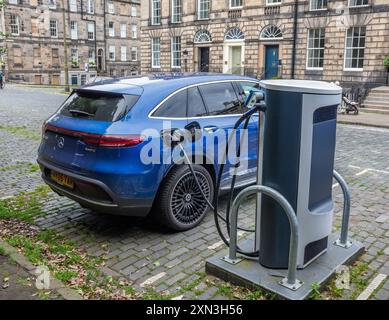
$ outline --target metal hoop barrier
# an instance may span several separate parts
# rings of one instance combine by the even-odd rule
[[[347,249],[348,248],[352,246],[352,242],[348,240],[348,232],[350,212],[350,204],[351,200],[349,188],[347,184],[343,178],[338,172],[334,170],[333,175],[335,179],[339,184],[341,187],[343,194],[344,198],[343,209],[342,223],[341,230],[340,239],[339,239],[335,241],[335,245],[342,247]]]
[[[296,278],[297,268],[297,261],[298,239],[299,232],[298,221],[294,210],[285,197],[275,190],[271,188],[261,185],[254,185],[246,188],[240,192],[233,202],[231,209],[231,215],[230,220],[231,226],[229,251],[229,255],[227,259],[231,262],[238,261],[236,254],[237,246],[237,219],[239,206],[245,198],[251,195],[262,193],[272,198],[279,203],[284,210],[288,218],[291,232],[289,253],[288,272],[287,277],[281,280],[280,284],[292,290],[296,290],[304,284]]]

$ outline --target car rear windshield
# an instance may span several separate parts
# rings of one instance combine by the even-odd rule
[[[131,110],[140,97],[136,95],[126,95],[96,92],[76,91],[64,103],[60,110],[60,114],[65,116],[81,118],[89,120],[104,121],[109,122],[116,121],[120,119]]]

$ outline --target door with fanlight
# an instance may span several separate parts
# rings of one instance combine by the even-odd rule
[[[232,74],[242,74],[242,47],[240,46],[231,46],[230,49],[230,69]]]
[[[278,76],[279,56],[279,49],[278,45],[268,45],[270,46],[266,46],[265,53],[265,79],[270,79],[275,78]]]
[[[209,72],[209,59],[210,51],[209,47],[200,47],[199,50],[199,71],[202,72]]]

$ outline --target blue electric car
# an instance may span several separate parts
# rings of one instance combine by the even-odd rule
[[[199,224],[207,212],[208,207],[190,172],[188,166],[171,163],[144,163],[140,156],[146,144],[160,145],[164,125],[168,120],[174,128],[190,128],[194,125],[203,133],[203,138],[220,130],[232,129],[235,123],[245,111],[244,102],[250,91],[259,88],[259,81],[251,78],[232,75],[212,74],[180,74],[182,75],[146,76],[124,79],[109,80],[74,90],[58,111],[43,124],[42,142],[39,149],[38,160],[44,181],[57,193],[72,199],[80,204],[97,212],[143,217],[150,214],[166,226],[174,230],[181,231],[192,228]],[[256,170],[257,126],[257,118],[253,117],[248,125],[249,149],[246,170],[238,175],[236,185],[242,186],[255,182]],[[204,159],[203,164],[194,164],[194,169],[205,194],[211,199],[219,166],[207,160],[209,145],[204,145],[203,149],[195,155]],[[231,177],[227,167],[222,180],[221,190],[228,189]],[[145,129],[150,129],[151,136],[142,135]],[[162,154],[164,149],[160,148]]]

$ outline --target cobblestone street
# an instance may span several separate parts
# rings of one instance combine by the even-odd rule
[[[206,276],[204,267],[206,259],[225,247],[220,240],[215,228],[212,214],[208,215],[204,222],[197,228],[183,233],[169,233],[143,220],[138,219],[95,214],[68,199],[50,193],[49,201],[44,202],[43,211],[47,214],[36,221],[41,228],[54,229],[86,248],[89,253],[106,258],[106,264],[103,271],[107,274],[119,277],[128,277],[134,283],[134,287],[140,289],[149,285],[159,292],[168,290],[172,294],[178,294],[180,298],[215,299],[226,299],[225,284],[210,276]],[[351,188],[351,204],[350,235],[365,244],[366,252],[359,260],[367,266],[366,279],[368,284],[379,274],[389,275],[389,129],[372,128],[360,126],[339,125],[337,137],[336,169],[345,179]],[[35,161],[40,138],[41,127],[44,120],[54,113],[66,96],[59,91],[52,89],[40,89],[8,85],[5,90],[0,91],[0,198],[15,196],[21,192],[32,192],[37,187],[43,184]],[[339,186],[333,185],[334,197],[336,204],[336,216],[334,227],[339,230],[343,196]],[[387,277],[385,281],[374,293],[372,299],[389,300],[389,281]],[[250,200],[242,209],[243,225],[249,225],[253,222],[249,213],[255,202]],[[351,291],[345,291],[344,299],[352,295]]]

